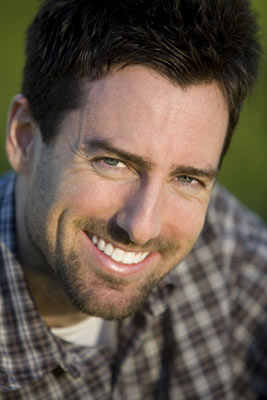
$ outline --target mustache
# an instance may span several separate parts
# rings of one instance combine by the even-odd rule
[[[145,252],[159,252],[163,255],[169,255],[176,252],[179,248],[178,243],[174,241],[168,240],[160,236],[151,239],[145,243],[141,243],[133,242],[126,231],[120,227],[113,221],[108,222],[94,217],[80,219],[75,221],[75,225],[76,229],[85,231],[91,235],[95,235],[104,239],[107,241],[113,241],[119,244],[122,244],[128,247],[129,249],[139,247],[137,248]]]

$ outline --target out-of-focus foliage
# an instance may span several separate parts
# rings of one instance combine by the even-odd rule
[[[252,0],[252,4],[259,15],[260,23],[262,27],[262,42],[265,52],[258,86],[253,96],[246,101],[241,115],[240,122],[229,151],[225,159],[218,179],[244,203],[261,215],[267,220],[267,123],[267,0]],[[39,0],[14,0],[6,1],[2,0],[0,4],[0,37],[1,59],[0,67],[1,85],[0,108],[0,172],[9,169],[5,154],[4,146],[7,114],[10,101],[13,95],[20,91],[20,83],[24,59],[24,42],[25,30],[39,5]]]
[[[34,14],[37,9],[39,4],[37,0],[12,0],[8,1],[2,0],[0,3],[0,47],[1,51],[0,74],[1,89],[0,100],[0,171],[4,171],[9,168],[5,153],[5,136],[7,120],[7,115],[10,103],[12,98],[15,94],[20,92],[20,84],[24,61],[24,41],[26,28],[32,19]]]
[[[260,77],[257,87],[253,95],[245,102],[238,127],[236,131],[228,153],[225,159],[218,179],[232,192],[248,206],[259,214],[267,221],[267,121],[267,0],[253,0],[252,2],[259,15],[259,20],[262,28],[261,30],[262,44],[264,53]]]

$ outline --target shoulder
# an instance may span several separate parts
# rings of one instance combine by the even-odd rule
[[[214,190],[208,212],[205,226],[203,230],[202,239],[210,248],[213,254],[217,254],[217,267],[222,270],[228,286],[234,304],[245,302],[248,305],[250,301],[262,307],[263,314],[266,316],[267,298],[267,228],[264,221],[244,206],[232,195],[226,190],[219,185],[217,185]]]
[[[14,245],[15,241],[15,187],[16,175],[14,172],[10,172],[0,177],[0,245],[4,244],[9,247],[13,244]],[[14,251],[14,246],[13,247]]]
[[[15,172],[11,171],[1,175],[0,176],[0,202],[5,196],[7,191],[9,191],[9,189],[13,191],[14,187],[15,178],[16,176]]]
[[[218,184],[214,189],[208,210],[203,230],[197,242],[183,264],[176,269],[176,280],[179,291],[173,300],[174,319],[179,327],[184,314],[188,325],[190,320],[191,333],[186,332],[186,337],[196,332],[198,337],[206,338],[208,334],[222,344],[220,348],[212,347],[213,340],[205,342],[207,347],[207,354],[213,355],[213,361],[221,359],[225,353],[229,359],[230,374],[234,388],[239,398],[253,398],[255,393],[267,395],[266,375],[267,365],[267,349],[266,345],[267,333],[267,231],[265,223],[257,216],[246,208],[232,195]]]
[[[206,223],[203,232],[203,237],[207,236],[212,232],[221,252],[225,253],[240,260],[248,261],[253,259],[259,263],[261,258],[263,263],[267,263],[267,227],[265,222],[239,202],[234,196],[221,186],[217,184],[214,189],[207,214]]]
[[[240,394],[245,395],[247,384],[254,392],[267,395],[266,375],[267,365],[267,352],[266,348],[267,328],[267,229],[265,223],[257,216],[246,208],[235,198],[218,184],[215,188],[207,216],[206,226],[203,232],[204,237],[213,233],[217,244],[217,250],[222,262],[220,266],[223,270],[226,278],[230,320],[232,373]]]

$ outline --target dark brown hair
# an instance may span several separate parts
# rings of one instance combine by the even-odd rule
[[[29,101],[33,118],[39,124],[44,142],[49,143],[56,134],[58,126],[65,112],[80,106],[82,97],[81,82],[84,78],[91,80],[98,79],[106,75],[114,67],[122,68],[126,66],[140,64],[149,66],[182,87],[203,82],[216,81],[220,86],[227,101],[229,112],[229,126],[222,157],[228,147],[231,136],[238,119],[242,103],[248,91],[253,87],[257,75],[260,53],[257,22],[248,0],[45,0],[27,32],[26,61],[22,89],[23,93]]]

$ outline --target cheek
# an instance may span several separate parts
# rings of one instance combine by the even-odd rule
[[[168,217],[169,221],[171,221],[173,236],[177,237],[181,241],[195,241],[199,235],[202,229],[204,222],[207,208],[207,204],[203,202],[203,203],[197,200],[191,200],[179,199],[173,204],[168,204],[168,209],[172,210]]]
[[[67,206],[70,209],[77,215],[85,216],[93,213],[95,217],[108,218],[111,214],[115,212],[122,206],[129,191],[126,185],[120,185],[102,180],[96,179],[74,185],[66,196]]]

